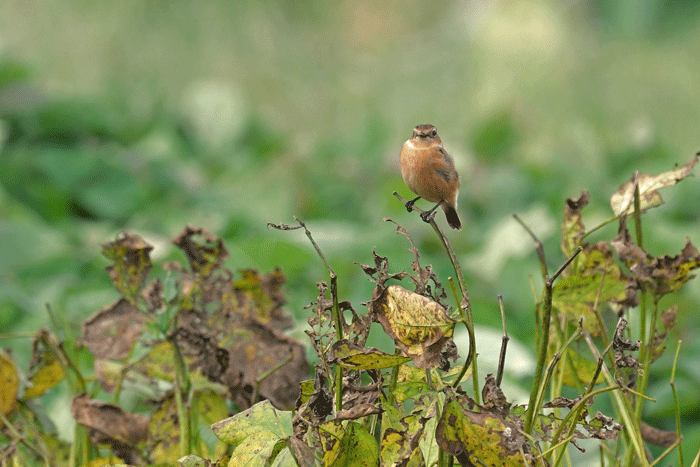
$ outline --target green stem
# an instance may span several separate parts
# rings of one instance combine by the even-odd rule
[[[543,302],[543,309],[541,325],[541,332],[538,338],[539,344],[536,367],[533,386],[526,414],[524,429],[525,433],[531,434],[535,417],[539,410],[537,405],[538,395],[539,391],[544,391],[545,388],[541,387],[543,381],[543,375],[549,341],[549,335],[552,307],[552,298],[553,282],[574,259],[582,251],[582,247],[579,247],[555,273],[551,278],[545,276],[545,294]]]
[[[678,398],[675,383],[675,374],[677,366],[678,358],[682,341],[680,339],[678,342],[673,364],[671,377],[670,384],[672,391],[674,402],[674,406],[676,422],[676,435],[678,441],[682,440],[681,428],[680,419],[680,410]],[[684,463],[682,449],[679,449],[679,466],[683,467]]]

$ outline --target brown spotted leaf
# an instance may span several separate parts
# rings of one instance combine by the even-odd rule
[[[436,439],[440,447],[449,454],[456,457],[462,466],[490,465],[507,466],[529,466],[531,461],[530,446],[526,439],[521,433],[518,425],[497,415],[486,411],[476,412],[466,409],[452,396],[448,396],[436,430]],[[525,454],[529,459],[523,458]]]
[[[150,255],[153,247],[137,235],[126,232],[122,232],[113,242],[102,244],[103,255],[115,263],[106,268],[115,287],[131,304],[135,304],[144,286],[152,266]]]
[[[387,334],[394,339],[395,344],[410,357],[414,359],[414,364],[420,368],[429,368],[437,366],[442,360],[441,351],[453,334],[455,321],[447,315],[446,310],[438,303],[428,298],[409,291],[397,285],[392,285],[381,291],[381,287],[376,287],[370,306],[377,320],[382,326]]]
[[[388,354],[375,348],[364,348],[345,339],[333,343],[329,357],[329,362],[339,365],[346,369],[359,370],[382,369],[396,366],[411,360],[411,358],[398,355]]]
[[[637,183],[639,187],[640,199],[640,209],[643,212],[651,208],[659,206],[663,204],[663,200],[658,190],[665,187],[672,186],[690,175],[693,168],[698,162],[698,154],[691,161],[684,165],[673,170],[652,176],[648,174],[638,174],[637,179]],[[634,212],[634,187],[635,177],[632,177],[615,192],[611,198],[611,206],[616,216],[628,215]]]

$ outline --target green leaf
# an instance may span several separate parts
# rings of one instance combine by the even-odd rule
[[[379,461],[379,447],[375,438],[369,431],[360,424],[355,422],[350,422],[341,440],[337,456],[331,465],[333,467],[374,467],[378,465]]]
[[[623,282],[616,278],[608,275],[596,274],[585,276],[572,276],[563,278],[554,284],[552,295],[552,305],[571,322],[577,324],[580,318],[584,317],[583,326],[584,330],[595,336],[599,335],[602,329],[595,313],[594,307],[611,300],[623,300],[625,296],[626,281]]]
[[[262,444],[274,439],[276,441],[292,435],[292,412],[286,411],[280,411],[274,408],[269,401],[263,401],[245,411],[215,423],[211,427],[215,434],[224,442],[234,447],[238,446],[250,437],[254,440],[259,440]]]

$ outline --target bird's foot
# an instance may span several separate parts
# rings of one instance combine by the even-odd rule
[[[431,223],[431,222],[434,218],[435,214],[435,210],[431,210],[429,211],[425,211],[420,214],[421,219],[425,222],[427,223]]]
[[[415,202],[421,198],[420,196],[406,202],[405,206],[408,212],[412,212]]]

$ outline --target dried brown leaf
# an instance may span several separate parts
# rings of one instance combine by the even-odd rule
[[[654,207],[660,206],[664,202],[658,190],[665,187],[672,186],[690,175],[693,168],[698,162],[698,154],[691,161],[684,165],[673,170],[656,175],[640,174],[634,176],[620,187],[611,197],[611,206],[616,216],[621,216],[628,215],[634,212],[634,195],[635,177],[639,187],[640,199],[640,208],[642,212]]]

